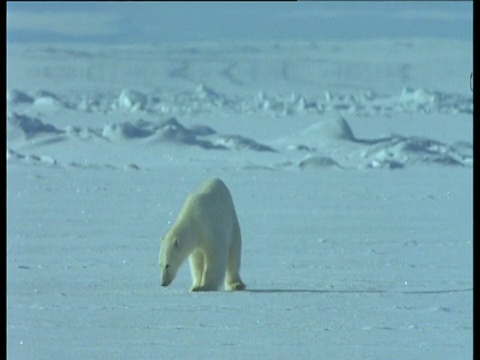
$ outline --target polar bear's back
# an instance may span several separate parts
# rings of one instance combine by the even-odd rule
[[[189,195],[190,201],[194,202],[199,210],[205,211],[205,208],[209,208],[209,213],[216,212],[215,210],[226,212],[231,217],[230,213],[233,208],[233,202],[229,190],[222,180],[215,178],[207,180],[198,187],[194,192]]]
[[[226,194],[230,195],[229,191],[224,182],[218,178],[211,178],[202,183],[195,191],[194,194],[209,194],[209,196],[221,196]]]
[[[230,192],[222,180],[216,178],[212,178],[203,183],[193,192],[188,197],[184,209],[185,214],[189,214],[191,220],[202,224],[202,227],[208,227],[216,231],[220,231],[230,233],[238,220],[236,214]]]

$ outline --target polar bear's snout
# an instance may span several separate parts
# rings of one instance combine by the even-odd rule
[[[171,283],[171,279],[167,279],[163,278],[162,281],[161,286],[166,287]]]
[[[170,268],[169,264],[166,264],[162,272],[162,279],[161,286],[165,287],[169,285],[173,281],[174,275],[170,270]]]
[[[170,276],[169,275],[167,271],[166,270],[163,272],[161,286],[165,287],[169,285],[172,281],[174,279]]]

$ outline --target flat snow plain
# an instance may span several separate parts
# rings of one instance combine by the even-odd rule
[[[452,40],[385,40],[357,42],[297,42],[205,43],[114,47],[54,45],[8,45],[7,62],[7,357],[14,359],[181,359],[289,359],[468,359],[473,355],[473,152],[473,102],[468,83],[472,65],[472,43]],[[232,193],[243,233],[242,276],[249,289],[242,292],[189,293],[190,277],[187,263],[169,288],[161,288],[157,262],[160,238],[173,222],[188,192],[213,175],[223,179]]]

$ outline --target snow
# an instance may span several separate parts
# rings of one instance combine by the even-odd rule
[[[312,42],[190,43],[102,47],[95,45],[8,45],[7,65],[7,355],[17,359],[199,358],[319,358],[354,359],[471,358],[473,349],[473,177],[473,103],[468,81],[472,66],[472,43],[464,40],[387,39],[352,42]],[[219,176],[231,190],[244,237],[241,275],[248,287],[244,292],[189,293],[190,277],[187,263],[169,288],[161,288],[157,262],[160,238],[173,222],[188,193],[208,177]]]

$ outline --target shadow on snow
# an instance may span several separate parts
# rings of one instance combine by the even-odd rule
[[[444,294],[464,292],[473,292],[473,288],[461,289],[430,290],[409,290],[405,291],[387,290],[377,290],[373,289],[365,290],[331,290],[309,289],[280,289],[246,289],[245,292],[256,293],[260,293],[273,294],[284,293],[327,294],[403,294],[407,295],[412,294],[417,294],[421,295],[426,294]]]

